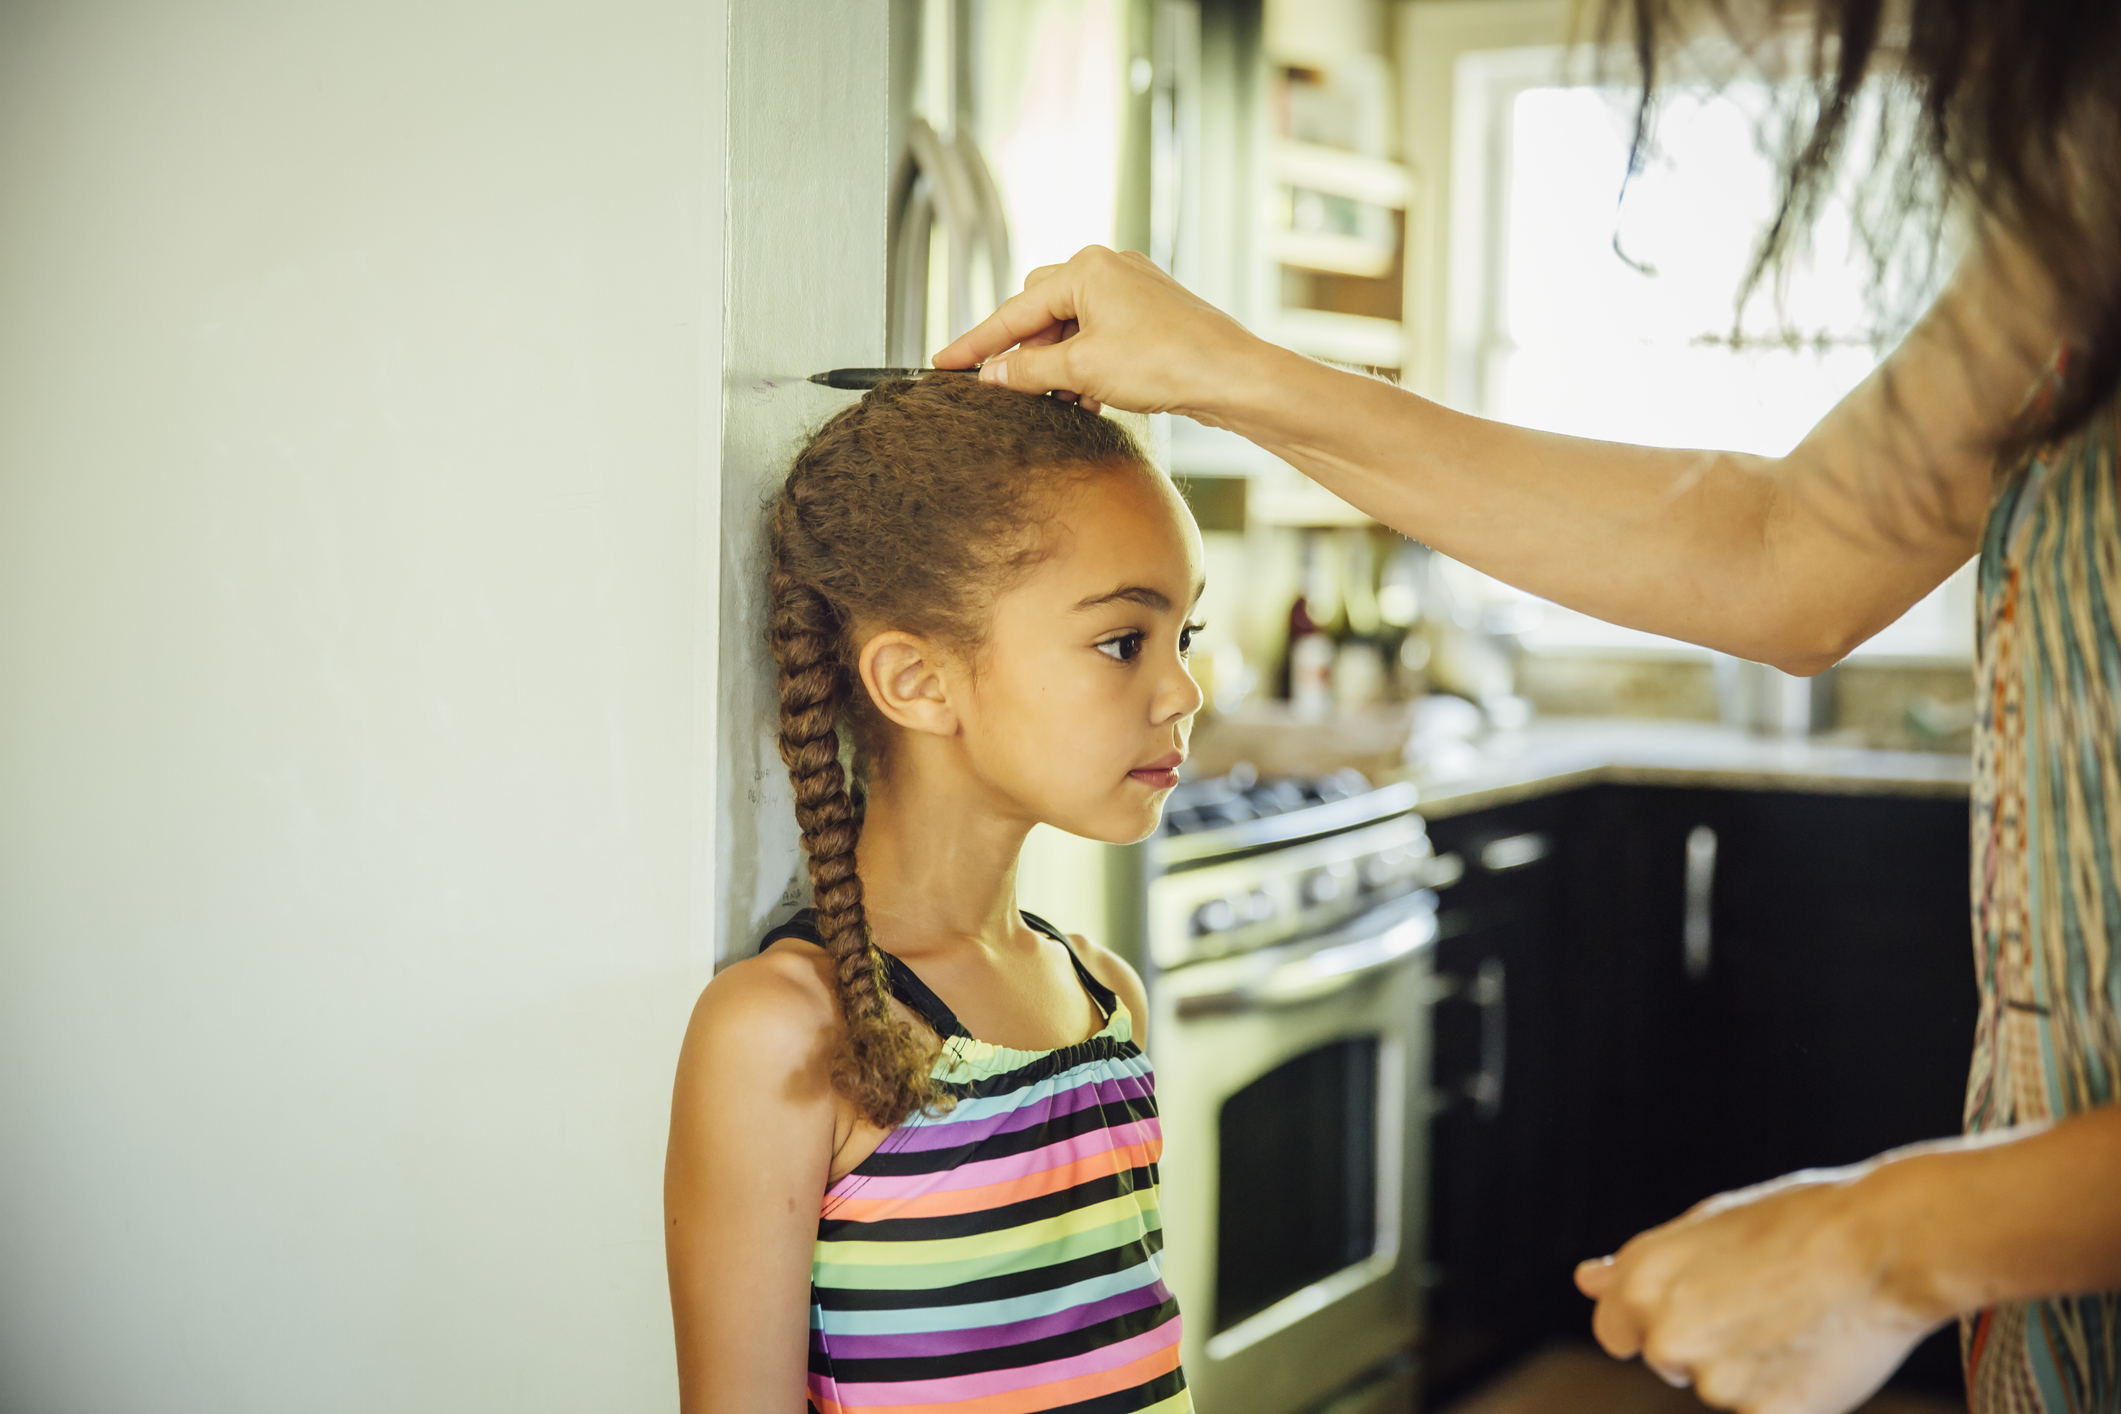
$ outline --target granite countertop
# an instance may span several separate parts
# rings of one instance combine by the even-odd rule
[[[1789,790],[1828,793],[1965,797],[1969,787],[1971,759],[1963,754],[1875,749],[1816,740],[1763,737],[1735,728],[1700,723],[1634,720],[1546,719],[1516,731],[1494,733],[1474,743],[1446,743],[1421,755],[1421,764],[1406,775],[1420,790],[1419,812],[1428,817],[1442,817],[1594,783],[1687,785],[1705,788]]]

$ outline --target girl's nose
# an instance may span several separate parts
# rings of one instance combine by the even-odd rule
[[[1196,713],[1204,703],[1204,695],[1192,676],[1184,659],[1177,659],[1169,682],[1161,686],[1152,704],[1152,716],[1155,723],[1161,725]]]

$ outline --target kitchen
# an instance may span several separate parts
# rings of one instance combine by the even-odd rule
[[[299,14],[235,3],[164,15],[16,10],[5,19],[8,350],[6,711],[4,1086],[20,1141],[0,1166],[0,1406],[8,1409],[669,1408],[675,1401],[656,1194],[675,1045],[699,988],[805,898],[760,621],[758,509],[797,439],[848,400],[811,373],[923,362],[1042,266],[1093,242],[1138,250],[1275,342],[1499,419],[1621,441],[1781,451],[1877,362],[1847,227],[1828,224],[1773,336],[1733,337],[1730,299],[1773,191],[1743,84],[1676,98],[1672,148],[1615,215],[1630,111],[1566,59],[1571,7],[1556,0],[1296,4],[1177,0],[732,0],[492,13],[452,3]],[[1209,1410],[1675,1408],[1693,1397],[1596,1353],[1570,1270],[1710,1193],[1956,1131],[1976,1005],[1965,918],[1974,585],[1960,574],[1824,678],[1802,679],[1567,612],[1401,538],[1242,439],[1166,417],[1139,424],[1202,527],[1209,585],[1194,666],[1208,705],[1162,832],[1139,847],[1035,835],[1020,878],[1024,905],[1097,935],[1145,974],[1168,1141],[1169,1281],[1188,1313],[1187,1375]],[[1964,1398],[1951,1331],[1923,1345],[1879,1408]]]

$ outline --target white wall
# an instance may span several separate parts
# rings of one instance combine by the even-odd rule
[[[657,1206],[669,1076],[683,1019],[711,964],[713,623],[719,387],[723,15],[720,0],[360,0],[328,5],[202,0],[166,5],[0,3],[0,1410],[10,1414],[652,1410],[675,1403]]]

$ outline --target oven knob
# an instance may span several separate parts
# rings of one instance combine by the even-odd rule
[[[1312,871],[1303,879],[1302,896],[1306,904],[1313,907],[1333,903],[1350,892],[1355,880],[1354,865],[1344,862],[1337,862]]]
[[[1359,873],[1363,887],[1370,890],[1385,888],[1409,877],[1413,860],[1412,852],[1403,846],[1391,846],[1362,860]]]
[[[1277,906],[1271,895],[1262,889],[1253,889],[1246,899],[1246,921],[1256,924],[1264,923],[1272,919],[1278,911]]]
[[[1232,900],[1228,898],[1215,898],[1200,905],[1193,913],[1191,923],[1193,933],[1198,937],[1228,930],[1238,922],[1238,911]]]

